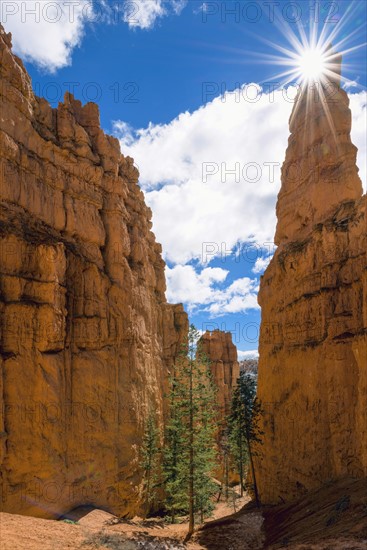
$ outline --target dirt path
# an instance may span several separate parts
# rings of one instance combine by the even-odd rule
[[[188,529],[188,523],[170,525],[159,519],[143,520],[139,518],[129,521],[119,522],[116,517],[101,510],[91,510],[81,508],[69,516],[76,524],[59,521],[42,519],[4,513],[0,514],[0,550],[61,550],[65,549],[76,550],[106,550],[106,548],[120,550],[204,550],[208,548],[195,539],[186,545],[182,544]],[[234,512],[231,503],[218,503],[211,519],[216,519],[229,515]],[[245,505],[249,498],[237,499],[237,510]],[[222,546],[220,550],[227,550],[226,546]],[[138,543],[133,542],[132,539],[138,539]]]
[[[144,520],[137,518],[133,520],[121,522],[114,516],[100,510],[80,509],[71,516],[78,524],[2,513],[0,517],[0,550],[107,550],[283,550],[367,550],[367,480],[345,480],[336,484],[328,485],[292,503],[258,510],[247,498],[237,500],[238,513],[234,513],[231,503],[219,503],[211,519],[202,526],[187,545],[183,543],[187,530],[187,523],[171,525],[159,519]]]

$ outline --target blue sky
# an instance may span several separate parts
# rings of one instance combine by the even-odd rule
[[[74,0],[72,8],[64,0],[36,2],[2,0],[1,19],[6,29],[12,32],[15,50],[26,62],[36,93],[45,97],[55,106],[70,88],[83,103],[93,99],[99,104],[103,129],[120,137],[123,153],[132,155],[141,173],[141,184],[153,213],[154,231],[162,244],[167,265],[168,300],[184,302],[192,320],[199,329],[218,328],[231,331],[242,357],[257,348],[260,313],[256,301],[259,278],[274,250],[275,205],[280,183],[280,169],[288,139],[288,120],[298,79],[292,78],[286,93],[272,90],[286,80],[276,76],[285,69],[266,59],[268,55],[280,55],[273,44],[293,49],[287,38],[291,29],[298,37],[303,28],[308,35],[310,24],[318,18],[319,34],[324,25],[327,35],[336,31],[334,43],[345,39],[340,49],[348,50],[366,42],[367,1],[336,2],[242,1],[205,2],[193,0],[136,0],[132,2]],[[366,46],[345,53],[343,74],[349,81],[344,84],[350,95],[353,118],[353,139],[359,150],[358,162],[363,183],[366,189],[366,145],[364,128],[366,123]],[[37,15],[28,13],[33,6]]]

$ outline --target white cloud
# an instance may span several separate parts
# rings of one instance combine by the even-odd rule
[[[30,61],[47,71],[52,73],[61,68],[70,65],[73,51],[80,44],[85,32],[86,24],[111,23],[126,22],[130,28],[152,29],[157,20],[170,14],[180,15],[188,0],[137,0],[122,2],[110,3],[106,0],[58,0],[47,1],[33,0],[0,0],[0,20],[6,31],[12,33],[14,51],[25,60]]]
[[[167,300],[174,303],[181,302],[187,304],[191,310],[198,305],[209,303],[215,300],[215,291],[212,285],[224,282],[229,272],[221,268],[205,268],[199,273],[190,265],[177,265],[172,268],[166,267],[167,290]]]
[[[141,175],[140,181],[146,193],[146,199],[154,213],[154,230],[163,247],[166,259],[174,263],[185,263],[193,258],[202,260],[203,251],[209,246],[230,250],[238,242],[254,241],[261,245],[272,241],[275,227],[275,205],[280,179],[280,167],[284,157],[288,136],[288,122],[292,104],[284,99],[282,92],[275,92],[273,99],[267,94],[259,94],[257,103],[248,101],[248,97],[256,91],[255,85],[250,85],[242,90],[219,97],[192,113],[184,112],[167,125],[151,125],[134,133],[125,127],[123,132],[115,132],[120,136],[123,153],[133,157],[139,167]]]
[[[219,317],[226,314],[233,313],[244,313],[249,310],[259,309],[259,306],[257,302],[258,286],[258,280],[246,277],[235,280],[230,286],[222,290],[219,290],[214,293],[216,300],[204,309],[213,317]]]
[[[248,359],[258,359],[259,355],[259,354],[258,350],[249,350],[247,351],[237,350],[238,358],[239,362],[240,361]]]
[[[359,170],[359,175],[362,181],[362,184],[365,192],[367,192],[367,135],[366,131],[367,125],[367,95],[365,91],[353,94],[349,94],[350,102],[350,106],[352,113],[352,129],[351,134],[352,142],[358,147],[357,163]]]
[[[271,260],[272,256],[267,256],[265,257],[261,257],[257,258],[257,259],[252,270],[253,273],[258,274],[263,273],[269,264]]]
[[[29,0],[25,1],[17,0],[1,0],[1,21],[6,31],[12,33],[14,51],[24,59],[35,63],[44,69],[53,72],[71,63],[71,55],[75,47],[79,45],[83,36],[86,22],[91,21],[96,17],[91,2],[87,0],[80,0],[74,3],[63,0],[55,0],[51,2],[44,2]]]
[[[358,81],[360,79],[358,78],[355,80],[346,80],[348,81],[344,82],[343,87],[346,91],[353,88],[361,88],[361,86]]]
[[[135,0],[132,2],[127,2],[125,7],[123,19],[131,28],[151,29],[155,24],[158,19],[173,13],[179,15],[186,5],[188,0]]]
[[[168,301],[173,303],[182,302],[188,307],[189,311],[204,311],[208,313],[212,316],[218,317],[228,313],[244,312],[250,309],[259,309],[257,302],[258,281],[247,277],[238,279],[228,286],[223,288],[229,272],[221,268],[213,268],[207,267],[198,272],[192,265],[177,265],[172,268],[166,267],[167,291],[167,297]]]
[[[252,102],[247,99],[254,96],[255,84],[238,91],[215,99],[191,113],[184,112],[167,125],[150,125],[146,128],[135,131],[129,127],[116,124],[116,134],[120,139],[123,153],[133,157],[140,169],[140,182],[146,194],[146,200],[153,211],[154,230],[158,240],[163,246],[165,257],[170,262],[183,264],[195,258],[203,262],[203,254],[208,248],[215,249],[218,255],[223,255],[223,250],[230,250],[239,242],[254,242],[266,249],[273,240],[276,221],[275,208],[277,195],[280,187],[280,167],[284,158],[289,134],[288,121],[293,105],[281,91],[259,94],[257,102]],[[365,100],[365,93],[350,94],[353,117],[352,139],[359,149],[357,162],[361,170],[360,174],[366,189],[366,173]],[[230,174],[225,172],[236,169],[237,174]],[[291,98],[293,89],[286,96]]]
[[[193,9],[193,13],[196,15],[198,14],[207,13],[208,11],[208,3],[206,2],[201,3],[198,7]]]

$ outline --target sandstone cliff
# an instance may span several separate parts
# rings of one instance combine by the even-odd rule
[[[200,339],[203,353],[207,356],[210,361],[210,365],[215,386],[218,390],[217,397],[217,403],[223,417],[230,412],[230,408],[232,396],[232,389],[236,384],[239,374],[239,364],[237,358],[237,349],[235,345],[232,341],[232,334],[229,332],[224,332],[216,329],[212,332],[206,331]]]
[[[258,391],[265,410],[264,431],[264,446],[260,448],[261,456],[257,462],[258,478],[263,503],[274,503],[295,497],[330,480],[351,476],[360,477],[367,476],[367,199],[363,194],[356,164],[356,149],[350,139],[351,115],[347,93],[333,85],[326,98],[309,93],[300,94],[294,108],[290,123],[291,134],[282,173],[282,184],[277,206],[278,223],[275,238],[278,248],[261,281],[259,299],[262,310]]]
[[[133,514],[139,510],[137,452],[148,410],[153,407],[162,423],[164,386],[167,372],[188,329],[187,317],[181,307],[166,304],[164,268],[160,247],[151,231],[151,213],[137,184],[138,174],[131,159],[121,155],[118,140],[104,134],[100,128],[98,107],[90,103],[84,106],[70,95],[55,109],[33,94],[30,79],[21,61],[11,53],[11,37],[0,27],[0,153],[1,157],[0,272],[0,392],[2,403],[0,422],[1,506],[4,511],[51,517],[83,504],[91,504],[119,514]]]

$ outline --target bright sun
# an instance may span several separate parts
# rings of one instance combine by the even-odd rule
[[[320,79],[324,73],[326,68],[326,61],[325,54],[319,49],[316,48],[304,50],[303,53],[299,56],[298,63],[298,67],[301,74],[306,81],[314,81]]]
[[[319,93],[324,93],[329,84],[342,85],[359,86],[355,81],[356,64],[350,64],[346,62],[346,57],[366,46],[365,35],[365,22],[357,23],[358,3],[349,2],[350,6],[334,25],[320,25],[319,18],[310,18],[309,24],[305,26],[300,23],[294,28],[281,18],[274,21],[289,45],[284,45],[278,42],[274,42],[263,36],[258,38],[273,48],[271,53],[258,54],[261,61],[274,67],[282,66],[281,72],[272,75],[271,79],[281,87],[302,83],[302,90],[312,90],[312,84],[321,84]],[[344,75],[348,72],[353,72],[353,81]],[[352,30],[348,35],[347,26],[352,23]],[[256,56],[255,52],[251,52],[251,57]],[[330,3],[330,16],[333,3]]]

